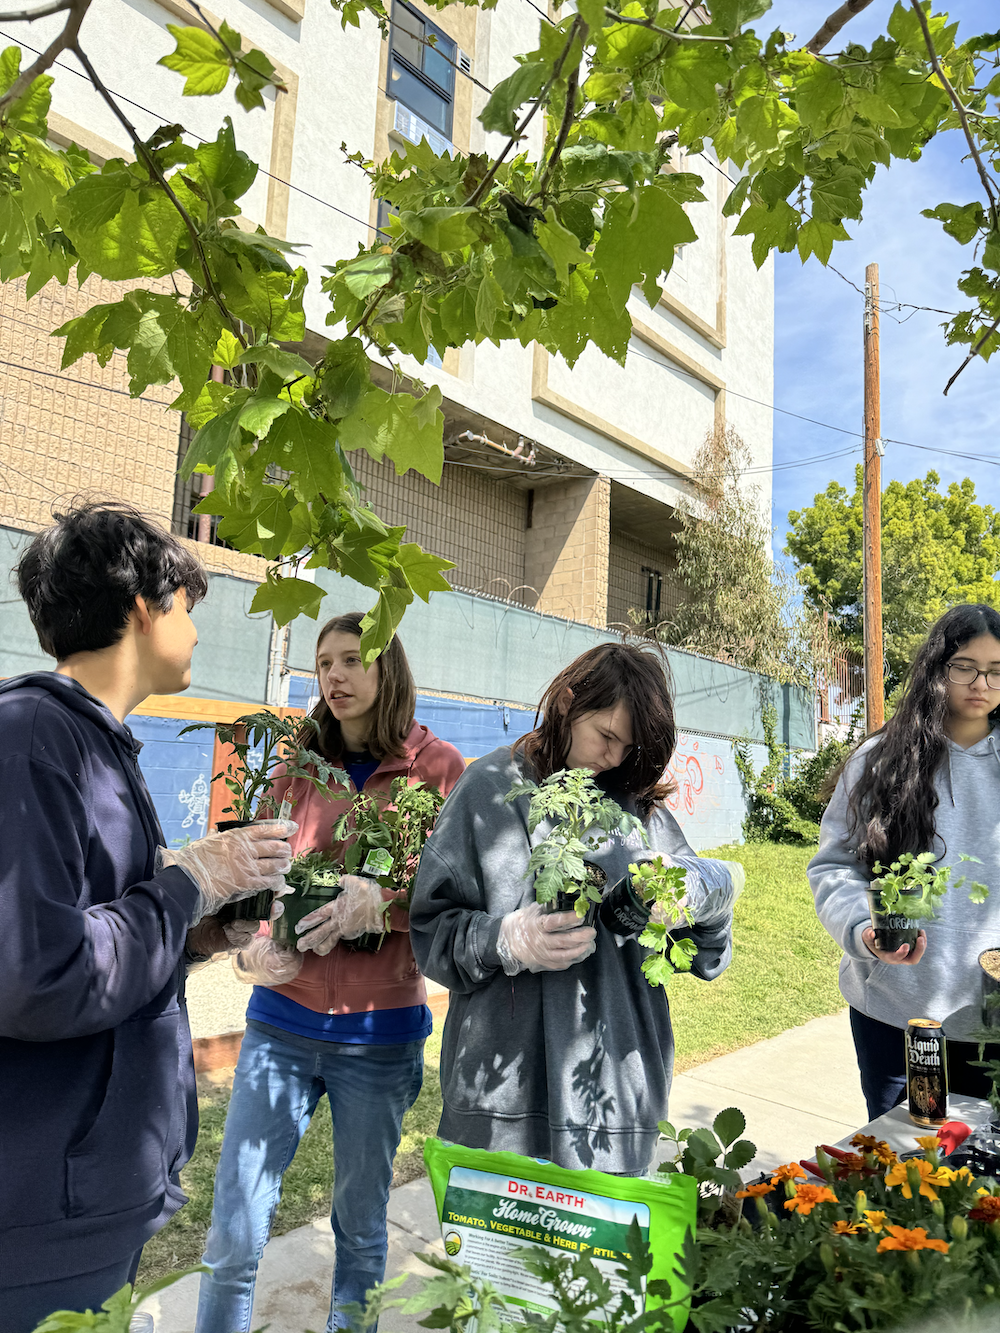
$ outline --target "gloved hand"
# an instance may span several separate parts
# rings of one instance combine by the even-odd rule
[[[343,875],[340,881],[342,890],[336,899],[304,917],[295,928],[298,935],[297,950],[304,952],[310,950],[321,956],[327,955],[341,939],[354,939],[368,932],[382,932],[385,928],[387,903],[382,896],[382,887],[375,881],[361,876]]]
[[[547,913],[538,902],[533,902],[506,915],[502,921],[496,947],[505,973],[512,976],[524,970],[531,972],[564,970],[596,951],[596,929],[582,925],[575,911]]]
[[[175,864],[185,871],[198,887],[199,897],[192,923],[196,924],[203,916],[212,915],[225,903],[248,897],[263,890],[271,890],[279,894],[289,891],[283,878],[291,863],[291,852],[285,839],[297,830],[298,826],[293,820],[261,821],[244,828],[212,834],[177,849],[157,848],[156,870]]]
[[[690,923],[705,926],[715,926],[723,923],[732,913],[735,901],[745,887],[745,870],[741,863],[697,857],[670,857],[671,863],[687,869],[686,892],[681,901],[690,914]],[[689,918],[682,914],[671,917],[660,905],[654,905],[650,919],[670,927],[689,925]]]
[[[292,945],[276,942],[268,935],[258,935],[244,948],[233,955],[233,965],[236,976],[245,983],[272,986],[287,984],[298,976],[304,960]]]

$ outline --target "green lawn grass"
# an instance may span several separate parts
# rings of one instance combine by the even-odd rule
[[[805,875],[810,850],[764,844],[718,848],[705,854],[740,861],[747,870],[747,888],[735,907],[734,960],[723,976],[710,984],[686,975],[671,980],[670,995],[679,1071],[843,1007],[837,988],[838,949],[817,921]],[[148,1283],[165,1272],[199,1262],[211,1213],[213,1177],[221,1145],[228,1095],[227,1088],[207,1088],[201,1099],[201,1127],[196,1152],[181,1178],[191,1200],[146,1247],[138,1281]],[[282,1234],[329,1212],[332,1175],[332,1156],[329,1106],[323,1098],[285,1179],[273,1233]],[[420,1098],[404,1120],[403,1137],[396,1163],[397,1184],[423,1173],[422,1149],[425,1138],[436,1131],[440,1109],[438,1066],[441,1033],[439,1023],[425,1050],[425,1079]]]

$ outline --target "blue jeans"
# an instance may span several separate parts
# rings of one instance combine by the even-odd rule
[[[202,1275],[196,1333],[249,1333],[256,1273],[280,1195],[282,1180],[321,1096],[327,1093],[333,1117],[334,1174],[331,1222],[337,1248],[327,1331],[348,1326],[340,1308],[351,1302],[364,1303],[366,1292],[383,1280],[387,1254],[386,1208],[403,1116],[419,1095],[423,1070],[423,1040],[395,1045],[341,1044],[304,1037],[250,1021],[242,1043],[215,1184],[212,1220],[203,1261],[212,1271]]]

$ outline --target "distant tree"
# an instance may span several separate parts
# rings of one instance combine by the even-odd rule
[[[924,478],[905,483],[891,480],[882,496],[883,619],[889,690],[899,682],[925,629],[950,606],[959,603],[985,602],[1000,608],[1000,515],[989,505],[977,504],[974,483],[969,477],[940,491],[940,476],[931,470]],[[807,600],[817,609],[826,608],[841,634],[856,647],[862,647],[862,467],[857,467],[853,494],[834,481],[807,508],[789,513],[791,525],[786,550],[795,560]]]
[[[701,495],[679,506],[680,531],[676,538],[678,579],[685,587],[685,597],[677,612],[657,627],[657,637],[676,646],[743,666],[784,682],[807,683],[814,679],[816,619],[795,606],[797,590],[792,580],[770,558],[772,530],[765,518],[759,488],[741,479],[751,461],[749,447],[734,429],[711,432],[693,459],[693,469],[700,482]]]

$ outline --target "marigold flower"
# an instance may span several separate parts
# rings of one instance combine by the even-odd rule
[[[908,1171],[914,1170],[920,1175],[919,1195],[924,1196],[933,1201],[938,1200],[938,1195],[934,1187],[951,1183],[942,1177],[942,1172],[923,1159],[912,1159],[907,1162],[895,1162],[885,1176],[885,1183],[889,1186],[901,1185],[903,1194],[906,1199],[912,1198],[912,1192],[910,1187]]]
[[[916,1141],[926,1152],[936,1151],[940,1151],[941,1143],[936,1133],[935,1135],[917,1136]]]
[[[970,1220],[991,1223],[1000,1219],[1000,1196],[987,1196],[980,1198],[976,1205],[968,1214]]]
[[[942,1183],[948,1184],[952,1184],[958,1181],[969,1184],[973,1184],[975,1178],[968,1167],[962,1167],[957,1169],[953,1169],[941,1166],[938,1170],[938,1174],[941,1178]]]
[[[947,1253],[949,1249],[948,1243],[939,1239],[928,1238],[926,1229],[918,1227],[909,1230],[903,1227],[890,1225],[886,1228],[890,1234],[881,1240],[877,1248],[879,1253],[891,1250],[912,1251],[927,1249]]]
[[[794,1211],[802,1215],[808,1215],[817,1204],[825,1202],[838,1202],[837,1195],[827,1187],[808,1183],[795,1185],[795,1196],[786,1200],[784,1206],[786,1210]]]
[[[875,1174],[874,1169],[868,1165],[864,1157],[856,1154],[846,1154],[843,1158],[833,1161],[834,1173],[837,1180],[847,1180],[852,1174],[867,1175]]]
[[[735,1196],[737,1199],[752,1198],[760,1197],[774,1191],[774,1185],[767,1182],[760,1182],[760,1183],[749,1185],[743,1190],[737,1192]]]
[[[833,1233],[837,1235],[857,1235],[860,1230],[860,1225],[844,1220],[838,1220],[833,1224],[832,1229]]]
[[[859,1149],[862,1153],[874,1155],[885,1165],[893,1165],[897,1159],[895,1152],[891,1149],[887,1142],[868,1135],[856,1134],[851,1140],[851,1146]]]
[[[799,1164],[793,1163],[778,1167],[772,1176],[771,1182],[773,1186],[785,1181],[791,1181],[799,1177],[806,1179],[806,1173]]]
[[[865,1224],[873,1234],[880,1234],[886,1225],[887,1215],[884,1211],[878,1210],[867,1210],[864,1212]]]

